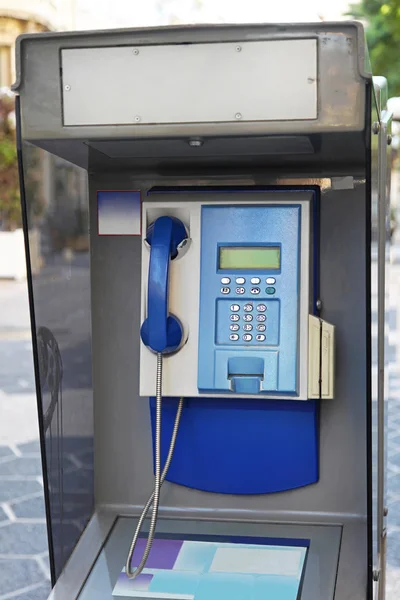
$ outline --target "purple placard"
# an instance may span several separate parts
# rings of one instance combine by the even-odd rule
[[[168,570],[173,568],[180,551],[185,541],[181,540],[154,539],[148,560],[146,564],[146,568],[151,569],[164,569]],[[139,538],[131,562],[132,568],[138,565],[143,555],[147,540],[144,538]]]

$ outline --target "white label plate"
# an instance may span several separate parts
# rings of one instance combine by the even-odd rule
[[[317,40],[311,39],[230,43],[181,44],[152,46],[64,49],[61,53],[63,76],[62,85],[64,126],[99,125],[129,125],[191,123],[297,120],[317,119]]]

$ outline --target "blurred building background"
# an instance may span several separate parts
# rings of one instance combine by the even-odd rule
[[[26,33],[34,33],[48,31],[61,31],[75,28],[76,0],[0,0],[0,87],[10,87],[15,78],[15,41],[18,35]]]
[[[145,2],[134,0],[0,0],[0,87],[9,87],[15,78],[15,39],[20,34],[38,32],[144,26],[148,25],[202,22],[270,22],[332,20],[342,19],[350,4],[345,0],[310,0],[300,3],[296,0],[287,0],[282,8],[281,3],[271,1],[249,0],[245,3],[228,0],[149,0]]]

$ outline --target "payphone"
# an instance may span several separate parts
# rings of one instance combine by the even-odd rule
[[[179,211],[187,216],[190,235],[187,252],[183,258],[177,256],[170,266],[175,271],[170,303],[172,311],[175,302],[186,327],[183,354],[169,361],[165,396],[184,395],[194,396],[227,393],[288,397],[308,399],[307,380],[308,316],[311,304],[309,278],[310,234],[310,207],[314,194],[289,192],[283,200],[284,192],[227,191],[206,192],[167,194],[168,200],[155,202],[158,210]],[[141,394],[150,395],[154,385],[149,378],[154,359],[142,346],[141,355]],[[148,314],[152,309],[152,269],[149,265]],[[151,219],[153,202],[143,202],[144,221]],[[142,254],[142,284],[147,275],[148,255]],[[181,372],[183,360],[187,369],[183,378]]]
[[[374,81],[366,66],[363,27],[354,23],[320,23],[308,25],[205,26],[29,36],[19,39],[16,86],[21,183],[28,260],[33,231],[42,228],[43,277],[57,289],[83,278],[82,240],[76,227],[63,236],[54,233],[55,214],[70,207],[89,214],[91,315],[92,340],[69,346],[62,329],[75,321],[63,314],[64,327],[53,327],[63,364],[63,385],[78,385],[71,371],[76,350],[90,352],[93,368],[93,397],[77,406],[75,392],[70,394],[71,419],[66,419],[64,437],[94,439],[94,460],[75,460],[83,469],[76,483],[89,482],[89,516],[72,521],[79,534],[72,543],[68,536],[67,511],[48,511],[54,600],[166,599],[173,600],[348,600],[384,598],[385,528],[382,439],[384,413],[385,237],[387,195],[385,163],[390,122],[383,78]],[[34,340],[35,324],[52,328],[43,305],[49,297],[28,269]],[[88,173],[88,197],[75,186],[68,205],[54,192],[67,189],[72,179],[52,187],[51,178],[60,178],[60,160],[69,172]],[[30,178],[38,163],[50,193],[44,202]],[[77,256],[67,276],[53,277],[71,244]],[[371,336],[371,294],[377,294],[378,338]],[[39,415],[42,409],[40,370],[37,364]],[[49,450],[41,433],[45,474]],[[62,293],[61,307],[77,294]],[[55,458],[63,465],[69,458],[63,454]],[[45,478],[46,498],[51,486]]]

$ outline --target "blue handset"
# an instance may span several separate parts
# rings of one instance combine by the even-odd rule
[[[151,248],[148,281],[148,302],[147,317],[141,327],[141,339],[146,346],[155,352],[166,354],[176,351],[182,342],[183,330],[182,325],[177,317],[168,313],[168,299],[169,267],[170,261],[177,256],[179,244],[187,237],[185,226],[180,220],[174,217],[163,216],[158,218],[147,228],[146,240]]]

